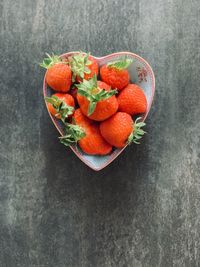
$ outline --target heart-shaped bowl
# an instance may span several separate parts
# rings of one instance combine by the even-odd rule
[[[149,64],[141,57],[133,53],[129,52],[118,52],[105,56],[101,57],[97,57],[93,56],[98,63],[99,67],[112,61],[118,60],[125,57],[128,58],[133,59],[133,63],[129,66],[128,70],[130,75],[131,84],[132,83],[138,84],[143,90],[146,96],[147,100],[147,110],[145,114],[143,114],[142,119],[144,121],[148,114],[151,107],[154,95],[155,87],[155,79],[153,71]],[[98,171],[104,168],[112,162],[125,148],[119,149],[114,149],[111,154],[104,156],[98,156],[88,155],[83,152],[78,146],[75,145],[70,147],[73,151],[79,158],[82,161],[91,168],[96,171]],[[51,118],[54,124],[61,136],[63,136],[64,132],[64,128],[62,122],[51,115],[49,111],[48,111]],[[44,77],[43,87],[43,91],[44,97],[51,96],[54,92],[47,84]],[[61,55],[61,58],[66,58],[72,55],[78,53],[77,52],[72,52],[66,53]]]

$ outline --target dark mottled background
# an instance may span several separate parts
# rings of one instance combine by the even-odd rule
[[[200,88],[200,7],[199,0],[129,0],[125,1],[103,0],[94,1],[70,0],[0,0],[0,88],[1,92],[0,115],[0,148],[0,267],[7,267],[128,267],[200,267],[200,262]],[[60,144],[57,139],[58,133],[49,118],[42,97],[42,82],[44,71],[37,66],[47,52],[61,53],[78,49],[100,56],[117,51],[131,51],[140,55],[148,60],[154,69],[156,78],[156,92],[154,104],[147,120],[147,133],[141,146],[131,146],[107,168],[98,173],[91,170],[81,162],[71,151]]]

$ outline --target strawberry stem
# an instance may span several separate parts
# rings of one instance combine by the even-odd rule
[[[65,126],[65,135],[60,137],[59,138],[61,143],[65,145],[65,146],[69,146],[75,143],[76,143],[86,135],[84,131],[80,126],[68,123],[66,123]]]
[[[88,114],[89,116],[93,113],[96,107],[96,105],[97,103],[92,101],[89,103]]]
[[[75,109],[71,106],[67,105],[64,101],[60,99],[56,96],[52,96],[50,97],[45,97],[46,102],[52,104],[52,105],[56,111],[57,113],[55,114],[56,118],[59,114],[61,118],[62,122],[65,123],[67,118],[71,115],[73,114],[74,110]]]
[[[133,142],[136,144],[140,144],[140,142],[139,141],[146,132],[142,129],[140,129],[146,125],[144,122],[137,122],[142,118],[140,117],[136,119],[134,125],[134,129],[133,131],[128,138],[128,139],[127,143],[129,144]]]
[[[63,62],[62,61],[62,60],[59,56],[52,54],[52,56],[47,53],[46,52],[47,58],[44,58],[43,62],[39,64],[40,66],[46,69],[50,68],[51,66],[57,63]]]
[[[69,62],[72,72],[72,82],[75,82],[77,76],[81,78],[82,79],[84,79],[84,74],[90,74],[91,72],[91,70],[87,67],[93,63],[88,59],[90,54],[88,53],[79,52],[81,53],[77,54],[76,54],[70,57],[69,58]]]
[[[117,92],[116,88],[115,90],[106,91],[105,89],[99,88],[98,89],[97,80],[97,76],[95,75],[89,80],[83,80],[83,82],[75,85],[78,89],[77,93],[85,97],[86,97],[89,102],[88,115],[91,115],[94,111],[96,107],[96,105],[99,101],[104,100],[109,98],[117,93]]]
[[[124,59],[119,60],[108,63],[107,66],[110,68],[114,68],[118,70],[121,70],[126,69],[130,66],[133,61],[134,60],[125,57]]]

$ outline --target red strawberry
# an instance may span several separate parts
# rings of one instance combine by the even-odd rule
[[[53,90],[61,92],[66,92],[70,90],[71,83],[72,77],[72,73],[70,67],[66,64],[69,64],[65,61],[61,61],[63,60],[58,56],[54,56],[56,55],[51,56],[47,54],[49,58],[45,58],[43,62],[39,65],[47,69],[45,77],[47,83]]]
[[[123,112],[125,112],[131,115],[133,115],[141,113],[145,113],[147,109],[147,102],[146,97],[143,91],[138,85],[134,84],[130,84],[122,90],[117,98],[119,105],[119,110]]]
[[[54,116],[59,119],[62,119],[63,122],[65,122],[67,118],[73,114],[75,105],[74,100],[72,96],[68,94],[67,94],[58,93],[54,94],[50,97],[45,97],[45,101],[46,100],[49,112]]]
[[[70,90],[70,92],[69,92],[76,101],[77,99],[77,91],[78,89],[77,88],[73,86]]]
[[[98,75],[98,64],[96,60],[93,57],[86,53],[79,53],[69,57],[69,64],[70,64],[73,75],[72,78],[73,82],[78,81],[76,82],[81,82],[83,79],[88,80],[93,77],[94,74]]]
[[[66,127],[66,135],[60,138],[62,143],[65,145],[70,145],[74,142],[78,142],[79,145],[83,152],[87,154],[94,155],[105,155],[111,152],[112,148],[112,146],[107,143],[103,138],[100,133],[99,126],[96,122],[92,121],[82,114],[81,110],[77,109],[74,114],[73,117],[74,122],[76,125],[71,124],[67,124]]]
[[[69,92],[69,94],[73,97],[75,102],[75,106],[79,105],[78,104],[77,97],[77,91],[78,91],[77,87],[73,86],[72,87]]]
[[[138,122],[139,118],[134,122],[129,114],[122,112],[118,112],[108,119],[100,123],[100,130],[101,134],[106,141],[110,144],[118,148],[122,148],[123,147],[127,144],[132,142],[139,143],[138,141],[142,136],[145,132],[140,128],[146,124],[143,122]]]
[[[127,69],[132,62],[132,60],[130,59],[123,59],[125,60],[120,60],[109,63],[107,65],[103,65],[100,70],[100,73],[102,81],[103,81],[109,85],[113,88],[115,88],[119,90],[121,90],[126,86],[128,85],[130,78],[129,74]]]
[[[116,97],[113,95],[117,93],[117,91],[115,90],[111,90],[111,87],[105,83],[101,81],[97,81],[97,78],[95,74],[92,79],[88,80],[89,81],[85,80],[80,84],[76,85],[78,89],[77,98],[79,104],[82,112],[85,115],[91,119],[98,121],[101,121],[106,119],[113,115],[117,110],[118,109],[118,105]]]

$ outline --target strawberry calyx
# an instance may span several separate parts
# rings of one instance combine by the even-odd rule
[[[46,69],[47,69],[54,65],[54,64],[63,62],[64,63],[60,57],[56,55],[52,54],[53,55],[50,55],[47,53],[46,52],[47,58],[44,58],[43,62],[39,64],[40,66]]]
[[[113,61],[107,64],[107,67],[112,68],[116,68],[114,69],[121,70],[126,69],[130,66],[133,61],[133,60],[128,58],[124,58],[124,59]]]
[[[82,83],[74,85],[78,88],[78,89],[77,93],[85,97],[86,97],[89,102],[88,113],[89,116],[93,113],[96,107],[96,105],[99,101],[104,100],[109,98],[117,93],[117,92],[116,88],[115,90],[106,91],[105,89],[101,88],[98,87],[97,82],[97,77],[95,74],[90,80],[86,80],[84,79]]]
[[[56,111],[55,117],[58,117],[60,115],[61,120],[65,123],[67,118],[71,115],[72,115],[74,111],[74,107],[67,105],[64,101],[60,99],[56,96],[52,96],[50,97],[45,97],[45,101],[53,106]]]
[[[75,82],[76,78],[77,77],[81,77],[79,78],[84,79],[84,74],[90,74],[91,72],[91,70],[87,67],[93,63],[88,59],[90,55],[90,53],[84,53],[80,52],[79,54],[76,54],[70,57],[69,58],[69,62],[72,72],[72,82]]]
[[[142,129],[140,129],[146,125],[145,123],[140,121],[139,123],[139,120],[141,120],[141,117],[140,117],[136,119],[134,125],[134,129],[133,131],[128,138],[128,139],[127,143],[129,144],[133,142],[136,144],[140,144],[140,142],[139,141],[146,132]]]
[[[65,135],[60,137],[59,138],[61,143],[65,145],[65,146],[69,146],[73,144],[78,142],[78,141],[84,137],[85,137],[86,134],[82,127],[79,126],[74,124],[68,123],[66,123],[65,126]]]

